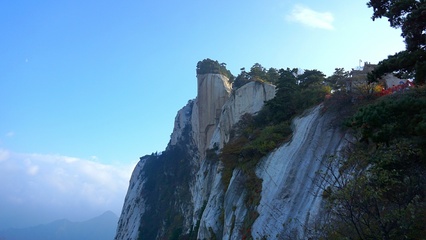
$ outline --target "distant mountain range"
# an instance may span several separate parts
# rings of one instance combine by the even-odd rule
[[[18,229],[14,228],[2,231],[0,231],[0,240],[79,240],[83,239],[88,240],[112,240],[115,236],[118,218],[112,211],[108,211],[99,216],[83,222],[72,222],[66,219],[59,220],[46,224],[25,228]]]

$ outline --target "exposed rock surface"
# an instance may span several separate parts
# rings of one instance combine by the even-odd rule
[[[322,200],[321,196],[322,192],[319,186],[320,183],[316,173],[324,167],[322,163],[329,156],[335,153],[347,143],[342,132],[330,126],[330,115],[320,115],[320,105],[303,117],[294,120],[294,130],[291,142],[282,146],[272,153],[263,161],[259,165],[257,169],[257,174],[263,181],[261,200],[257,209],[260,215],[253,225],[252,235],[255,239],[260,238],[265,236],[269,239],[288,239],[295,238],[294,234],[298,234],[298,238],[303,239],[309,228],[317,216]]]
[[[240,120],[240,117],[246,113],[254,114],[261,110],[263,106],[265,101],[272,99],[275,95],[275,86],[268,84],[254,81],[246,84],[234,91],[230,98],[223,107],[221,114],[219,123],[214,133],[210,143],[210,148],[212,148],[214,144],[218,144],[218,148],[222,148],[225,143],[229,141],[230,133],[231,128]]]
[[[128,191],[126,195],[121,216],[118,223],[117,232],[115,239],[138,239],[139,229],[141,222],[141,217],[145,211],[145,199],[142,198],[141,193],[143,190],[144,185],[146,181],[145,175],[143,173],[143,168],[148,158],[146,157],[141,159],[135,168],[130,179]]]
[[[182,109],[178,111],[177,115],[175,118],[174,127],[173,131],[171,135],[171,139],[169,145],[176,145],[181,139],[182,138],[184,129],[187,124],[191,122],[191,116],[193,104],[193,100],[190,100],[187,105],[182,108]]]
[[[163,154],[143,157],[134,171],[119,222],[116,239],[160,239],[185,235],[188,239],[243,239],[241,228],[248,211],[245,201],[246,191],[244,184],[244,174],[236,168],[227,187],[222,182],[222,164],[214,157],[229,139],[229,131],[244,113],[254,114],[259,111],[265,102],[275,95],[275,87],[269,84],[257,82],[251,82],[236,90],[232,90],[227,78],[218,74],[197,75],[198,85],[197,99],[189,101],[187,105],[178,112],[170,142]],[[256,170],[257,176],[263,180],[260,205],[256,207],[259,214],[251,229],[251,235],[256,239],[262,238],[275,239],[287,236],[293,229],[299,237],[305,237],[305,231],[301,226],[315,218],[322,201],[319,192],[318,186],[314,184],[315,174],[321,167],[321,159],[327,155],[335,152],[344,145],[343,136],[337,129],[330,128],[328,115],[320,115],[320,106],[294,121],[294,135],[292,140],[277,149],[262,160]]]
[[[192,112],[192,119],[195,141],[197,144],[202,158],[206,149],[206,148],[219,121],[221,114],[222,108],[226,101],[227,101],[232,90],[232,86],[229,82],[229,79],[222,75],[218,74],[205,74],[201,75],[197,75],[198,92],[194,108]]]

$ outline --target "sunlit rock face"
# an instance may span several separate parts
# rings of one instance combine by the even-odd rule
[[[271,99],[275,96],[275,86],[270,84],[254,81],[246,84],[234,91],[230,98],[223,107],[222,110],[219,123],[210,142],[210,149],[216,144],[221,149],[225,143],[229,141],[231,128],[240,120],[241,116],[247,113],[254,114],[261,110],[265,102]]]
[[[199,223],[198,235],[198,239],[210,239],[214,238],[233,239],[241,239],[241,233],[237,224],[236,228],[232,222],[242,223],[248,210],[244,204],[245,194],[243,175],[238,171],[234,172],[226,192],[221,179],[222,175],[221,170],[222,166],[220,162],[213,162],[204,160],[196,176],[196,181],[192,192],[195,212],[202,212],[201,219],[194,218],[194,224]],[[229,132],[234,125],[240,120],[241,116],[247,113],[254,114],[258,112],[263,106],[265,101],[272,99],[275,95],[275,87],[269,84],[257,82],[251,82],[233,91],[227,102],[223,105],[219,120],[214,132],[210,140],[208,149],[212,149],[217,146],[221,149],[226,142],[229,141]]]
[[[274,151],[259,164],[256,170],[257,176],[263,180],[261,198],[258,208],[259,216],[252,226],[252,235],[256,240],[265,237],[269,239],[305,239],[314,222],[317,218],[322,202],[321,182],[317,173],[324,168],[324,160],[338,151],[347,144],[345,135],[337,128],[331,125],[331,115],[319,113],[322,106],[318,106],[302,117],[297,118],[293,121],[294,129],[292,140]]]
[[[147,195],[150,189],[146,186],[150,179],[148,175],[154,171],[158,175],[177,177],[172,169],[167,172],[159,172],[170,163],[163,157],[173,151],[185,152],[185,164],[176,164],[179,169],[189,176],[188,179],[193,179],[183,184],[186,186],[175,186],[176,193],[169,195],[171,203],[178,209],[183,220],[183,234],[193,231],[196,224],[200,225],[200,218],[203,213],[200,209],[211,194],[212,184],[220,185],[220,175],[211,174],[209,178],[205,178],[205,171],[216,173],[218,165],[204,163],[205,150],[219,121],[223,106],[228,100],[232,90],[232,86],[227,77],[219,74],[203,74],[197,76],[198,95],[195,100],[190,100],[187,105],[178,111],[170,141],[164,153],[158,156],[145,156],[135,169],[131,179],[130,184],[119,223],[116,239],[136,239],[144,233],[141,233],[146,225],[148,211],[152,211],[156,200],[153,196]],[[167,224],[161,223],[157,230],[155,237],[160,238],[168,234]],[[155,166],[154,160],[160,162],[161,158],[163,166]],[[189,197],[187,202],[181,201],[180,196]],[[162,210],[168,210],[165,205]],[[202,174],[198,175],[201,170]]]
[[[191,122],[191,118],[193,105],[194,100],[190,100],[186,106],[185,106],[180,110],[178,112],[175,118],[174,127],[169,144],[169,146],[171,145],[175,145],[180,141],[183,134],[184,129],[187,124]]]
[[[227,78],[219,74],[197,75],[198,95],[179,111],[175,119],[175,124],[169,145],[161,155],[143,157],[133,173],[119,223],[116,239],[162,239],[172,236],[184,236],[189,239],[242,239],[242,224],[248,212],[245,200],[247,190],[244,185],[244,175],[241,170],[235,169],[227,187],[222,182],[222,163],[209,157],[212,152],[217,154],[229,138],[229,131],[245,113],[256,114],[263,106],[265,102],[275,96],[275,86],[258,82],[251,82],[233,91]],[[250,228],[253,239],[280,239],[288,237],[290,233],[302,239],[306,236],[304,225],[314,221],[322,205],[320,189],[315,182],[316,172],[322,168],[321,161],[329,154],[335,153],[344,145],[343,134],[336,128],[330,127],[330,116],[320,113],[321,105],[309,111],[305,115],[294,120],[294,134],[291,141],[281,146],[261,160],[255,171],[258,177],[263,179],[260,203],[257,208],[259,216]]]
[[[122,212],[118,223],[117,232],[115,239],[138,239],[139,231],[139,227],[141,223],[141,217],[145,211],[145,200],[141,196],[146,178],[143,172],[143,168],[148,158],[142,158],[136,166],[133,172],[129,183],[129,187],[125,199]]]
[[[228,100],[232,90],[232,86],[228,78],[220,74],[204,74],[200,75],[197,75],[197,85],[198,93],[192,113],[192,123],[194,131],[194,139],[198,146],[200,153],[200,155],[203,159],[206,148],[219,121],[223,106]]]

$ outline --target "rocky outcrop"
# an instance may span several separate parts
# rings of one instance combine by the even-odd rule
[[[232,236],[236,239],[241,236],[238,232],[238,223],[235,228],[235,222],[243,222],[246,214],[247,210],[244,204],[245,190],[243,183],[243,177],[240,172],[236,171],[229,184],[227,192],[221,181],[223,167],[220,162],[203,161],[196,175],[196,180],[192,192],[194,207],[196,212],[202,211],[202,218],[194,218],[194,224],[199,223],[199,226],[197,239],[209,239],[216,237],[227,239]],[[219,121],[211,138],[209,144],[209,149],[213,149],[216,145],[220,150],[229,139],[229,133],[233,126],[239,121],[241,116],[247,113],[254,114],[261,110],[265,101],[272,99],[275,95],[275,87],[269,84],[257,82],[251,82],[233,91],[229,99],[224,105],[222,109]]]
[[[133,171],[129,184],[128,192],[127,192],[124,203],[121,215],[118,223],[117,232],[115,239],[138,239],[139,229],[141,222],[141,218],[145,211],[145,199],[142,198],[142,193],[146,180],[146,176],[143,172],[144,165],[149,158],[145,157],[140,159],[140,160]]]
[[[204,153],[208,144],[219,121],[223,106],[228,99],[232,90],[232,86],[229,82],[229,79],[222,75],[218,74],[203,74],[201,75],[197,75],[197,79],[198,93],[192,113],[192,129],[194,129],[194,139],[198,146],[199,151],[202,158],[204,157]]]
[[[275,96],[275,86],[270,84],[254,81],[246,84],[234,91],[230,98],[223,107],[221,114],[219,123],[211,139],[209,148],[211,148],[215,145],[221,149],[225,143],[229,141],[230,136],[230,132],[233,126],[239,121],[241,116],[247,113],[254,114],[261,110],[265,102],[271,99]]]
[[[315,222],[322,202],[322,196],[321,183],[317,173],[324,168],[324,162],[328,156],[334,154],[347,144],[345,136],[339,129],[331,126],[331,116],[327,114],[320,114],[320,105],[303,116],[294,120],[294,130],[292,139],[289,143],[285,144],[272,153],[258,165],[256,172],[259,178],[263,179],[260,205],[256,208],[260,215],[252,226],[252,235],[256,240],[265,237],[269,239],[306,239],[308,232]]]
[[[244,173],[239,169],[235,169],[227,187],[222,181],[223,164],[217,159],[217,154],[230,137],[229,132],[245,113],[256,114],[263,106],[265,102],[275,96],[275,86],[259,82],[251,82],[233,91],[227,78],[219,74],[197,75],[198,89],[197,99],[191,101],[178,112],[170,142],[165,151],[161,154],[142,157],[134,171],[119,222],[116,239],[159,239],[182,236],[188,239],[241,239],[248,233],[255,239],[280,239],[295,233],[300,239],[306,236],[305,226],[314,220],[319,211],[322,201],[319,187],[315,184],[317,171],[322,169],[321,161],[328,155],[334,153],[344,146],[343,135],[338,129],[331,128],[329,124],[331,117],[326,114],[320,114],[321,105],[294,121],[294,134],[291,141],[278,148],[260,161],[255,171],[258,177],[263,180],[260,205],[254,206],[259,214],[255,222],[251,225],[249,233],[241,231],[247,215],[250,211],[245,200],[247,193]]]
[[[186,106],[185,106],[180,110],[178,112],[175,118],[174,127],[173,132],[172,130],[171,138],[169,144],[169,146],[173,146],[177,144],[178,142],[182,140],[183,132],[185,128],[188,123],[191,123],[191,118],[193,105],[194,101],[190,100]]]

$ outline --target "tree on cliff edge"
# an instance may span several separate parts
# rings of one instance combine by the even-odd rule
[[[406,50],[390,56],[386,59],[380,62],[378,66],[369,77],[369,81],[374,81],[378,78],[387,73],[395,73],[400,77],[414,77],[415,83],[420,85],[425,83],[426,79],[426,0],[370,0],[367,4],[368,7],[373,8],[373,20],[384,17],[388,18],[391,27],[396,28],[401,28],[402,31],[401,36],[404,38],[406,46]]]
[[[196,70],[197,74],[206,74],[210,73],[217,74],[221,74],[227,77],[228,77],[229,81],[232,82],[234,78],[234,77],[230,71],[226,68],[226,63],[220,63],[216,60],[212,60],[208,58],[197,63]]]

